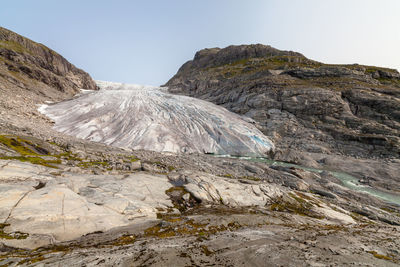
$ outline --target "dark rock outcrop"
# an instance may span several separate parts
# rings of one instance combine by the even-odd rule
[[[89,89],[97,89],[96,84],[86,72],[77,68],[60,55],[54,51],[41,44],[35,42],[4,28],[0,27],[0,77],[7,81],[32,90],[41,85],[39,84],[44,84],[70,96],[78,92],[80,88]]]
[[[273,139],[279,150],[294,149],[301,151],[323,153],[339,153],[353,156],[372,157],[398,157],[400,150],[400,75],[397,70],[361,65],[328,65],[308,59],[301,54],[289,51],[280,51],[269,46],[257,45],[230,46],[223,49],[216,48],[200,50],[193,59],[184,64],[173,78],[166,83],[170,92],[196,97],[222,105],[232,111],[253,118],[265,135]]]

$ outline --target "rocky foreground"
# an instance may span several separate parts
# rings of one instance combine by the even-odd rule
[[[56,265],[77,266],[309,266],[397,266],[400,262],[400,204],[384,201],[367,194],[350,190],[327,171],[313,172],[298,168],[232,158],[222,158],[201,154],[180,154],[124,149],[74,138],[52,130],[53,122],[37,111],[38,105],[70,98],[73,93],[64,92],[20,71],[20,78],[10,79],[15,73],[6,64],[27,64],[29,52],[8,47],[0,37],[1,50],[0,63],[0,115],[0,266]],[[400,192],[399,161],[396,150],[396,120],[391,117],[384,119],[372,113],[370,123],[382,128],[386,124],[388,132],[379,133],[395,142],[375,144],[376,152],[367,155],[368,143],[341,139],[332,135],[319,145],[327,150],[311,150],[304,144],[316,145],[317,135],[305,137],[301,133],[318,133],[328,136],[317,119],[313,129],[300,115],[283,110],[267,110],[280,116],[270,118],[267,125],[273,130],[281,115],[286,116],[297,126],[298,132],[280,129],[278,147],[275,158],[318,169],[343,171],[357,177],[364,186],[378,189],[394,196]],[[397,103],[396,87],[391,83],[397,79],[392,77],[389,85],[377,84],[377,88],[393,91],[387,103]],[[61,80],[78,84],[87,82],[87,76],[55,75]],[[295,79],[266,70],[266,79]],[[3,54],[20,53],[19,59],[11,62]],[[345,131],[354,131],[358,137],[361,132],[350,127],[347,120]],[[22,45],[30,40],[15,37],[16,42]],[[365,107],[360,105],[359,114],[365,114]],[[367,120],[353,115],[353,121]],[[202,63],[213,62],[215,57],[210,57]],[[392,105],[391,116],[399,110]],[[301,56],[289,51],[289,56]],[[394,122],[390,128],[389,118]]]
[[[33,138],[24,139],[8,135],[2,137],[3,142],[9,138],[20,144],[18,151],[32,149],[32,155],[22,160],[0,160],[1,193],[0,202],[2,264],[48,264],[62,263],[73,266],[84,264],[91,267],[97,264],[130,266],[149,265],[164,266],[169,263],[177,266],[214,264],[221,265],[246,266],[251,265],[264,266],[266,262],[271,265],[361,264],[396,266],[400,258],[398,239],[400,216],[396,207],[365,195],[359,194],[340,186],[333,177],[290,168],[275,169],[265,164],[233,159],[218,158],[202,155],[179,155],[143,151],[131,152],[110,148],[104,153],[104,147],[93,144],[78,143],[65,150],[57,145],[43,143]]]
[[[230,266],[265,266],[266,261],[269,265],[309,266],[330,264],[341,266],[346,264],[396,266],[400,258],[398,238],[400,214],[397,206],[345,188],[333,177],[325,173],[318,174],[294,168],[275,167],[267,164],[227,158],[217,158],[205,155],[182,155],[142,151],[132,152],[88,142],[69,140],[69,147],[31,137],[2,134],[2,146],[10,155],[0,160],[0,173],[1,263],[8,265],[36,265],[65,263],[69,266],[120,265],[124,266],[171,265],[179,266],[212,264]]]

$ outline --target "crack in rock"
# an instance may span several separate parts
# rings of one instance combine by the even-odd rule
[[[31,191],[28,191],[25,193],[24,194],[16,203],[11,209],[7,217],[4,222],[4,224],[7,223],[8,219],[10,218],[12,213],[14,210],[19,204],[27,195],[33,191],[34,190],[29,190]]]

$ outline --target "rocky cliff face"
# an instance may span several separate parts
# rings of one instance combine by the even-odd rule
[[[0,27],[0,78],[23,87],[37,87],[41,83],[69,95],[71,95],[78,92],[80,88],[89,89],[96,89],[96,85],[89,75],[82,70],[77,68],[60,55],[54,51],[41,44],[37,43],[15,33],[4,28]]]
[[[230,46],[223,49],[216,48],[200,50],[194,58],[183,65],[172,79],[167,82],[170,92],[188,95],[210,101],[223,106],[234,112],[251,117],[259,123],[260,129],[276,143],[281,150],[292,149],[309,152],[322,153],[337,153],[355,156],[376,157],[398,157],[400,150],[400,75],[396,70],[369,66],[353,65],[328,65],[308,59],[299,53],[278,50],[271,47],[259,45]]]
[[[43,131],[48,131],[48,119],[37,111],[38,104],[42,104],[46,101],[54,102],[67,99],[78,93],[80,88],[89,89],[97,89],[96,84],[88,74],[82,70],[77,68],[60,55],[52,50],[41,44],[35,42],[6,29],[0,27],[0,134],[9,131],[22,131],[27,133],[31,133],[36,129]],[[44,125],[39,126],[42,121]]]

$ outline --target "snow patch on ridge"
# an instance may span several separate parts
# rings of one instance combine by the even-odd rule
[[[169,94],[167,88],[100,81],[96,81],[100,90],[66,101],[55,104],[41,106],[38,110],[56,122],[54,129],[61,132],[81,138],[125,148],[150,150],[162,152],[172,152],[207,153],[255,156],[264,155],[274,148],[274,144],[253,125],[240,116],[229,111],[224,108],[202,100],[185,96]]]

